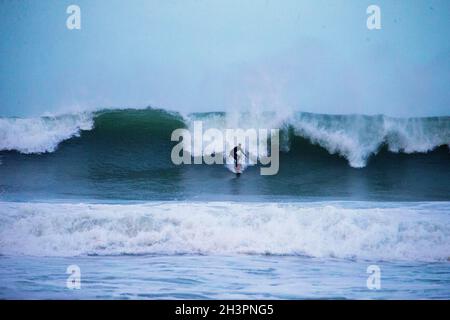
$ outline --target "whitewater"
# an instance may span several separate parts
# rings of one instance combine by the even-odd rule
[[[346,159],[351,167],[360,168],[365,167],[369,158],[377,153],[384,144],[390,152],[399,153],[426,153],[440,146],[450,147],[450,117],[410,118],[395,118],[379,115],[372,116],[360,115],[327,115],[298,112],[281,113],[271,112],[261,112],[257,114],[246,112],[216,113],[195,113],[182,116],[174,112],[162,110],[166,115],[182,121],[187,128],[192,128],[193,122],[200,120],[204,122],[204,130],[215,128],[224,131],[228,128],[257,129],[265,129],[278,128],[287,131],[291,130],[294,135],[307,139],[310,143],[319,145],[331,154],[337,154]],[[79,137],[82,131],[87,131],[95,129],[95,119],[114,112],[137,112],[136,108],[135,109],[107,110],[31,118],[0,118],[0,150],[8,151],[15,150],[25,154],[54,152],[60,143],[66,140]],[[282,147],[284,151],[289,151],[289,138],[285,137]],[[150,116],[156,109],[141,109],[140,112]]]
[[[166,202],[128,203],[0,202],[0,298],[35,299],[311,299],[449,299],[450,275],[450,231],[449,202],[403,203],[335,202],[313,203],[179,202]],[[66,289],[67,268],[74,265],[81,269],[81,290]],[[381,290],[370,290],[367,286],[368,269],[374,266],[381,270]]]
[[[445,261],[450,258],[450,203],[383,204],[369,203],[293,203],[166,202],[162,203],[128,204],[0,203],[0,254],[9,255],[51,256],[157,254],[167,255],[190,254],[245,254],[306,256],[320,258],[364,259],[368,260]]]

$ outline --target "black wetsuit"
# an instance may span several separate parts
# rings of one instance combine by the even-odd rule
[[[238,156],[237,151],[238,153],[238,148],[237,146],[233,148],[233,156],[235,164],[235,167],[239,166],[238,165]]]

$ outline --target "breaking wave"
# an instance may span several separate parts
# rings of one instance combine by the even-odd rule
[[[54,152],[59,144],[63,141],[75,137],[79,137],[82,130],[92,130],[94,125],[94,121],[91,114],[87,113],[80,113],[78,114],[55,116],[49,116],[34,118],[0,118],[0,151],[5,150],[15,150],[25,154],[50,152]]]
[[[328,257],[349,259],[434,261],[447,260],[450,256],[450,217],[448,213],[450,206],[449,202],[433,203],[398,204],[393,205],[368,203],[241,203],[219,202],[161,202],[137,204],[101,204],[25,203],[3,202],[0,206],[0,253],[11,255],[56,256],[145,254],[240,254],[303,255],[313,257]]]
[[[158,109],[149,109],[139,110],[135,109],[113,110],[105,110],[96,112],[22,119],[18,118],[0,118],[0,151],[9,151],[14,150],[25,154],[55,152],[61,142],[75,138],[83,139],[83,132],[92,131],[92,135],[104,135],[120,132],[121,141],[134,139],[138,135],[150,139],[154,136],[163,138],[170,142],[170,131],[180,127],[192,128],[192,123],[196,120],[203,120],[204,129],[215,128],[222,130],[228,128],[281,129],[281,151],[289,152],[295,137],[300,137],[327,150],[331,154],[336,154],[345,158],[351,167],[360,168],[366,166],[369,158],[378,153],[381,148],[385,147],[392,153],[426,153],[444,145],[450,146],[450,117],[408,118],[391,118],[386,116],[344,115],[324,115],[298,112],[294,113],[285,113],[266,112],[258,114],[246,113],[223,113],[219,112],[190,114],[186,116]]]

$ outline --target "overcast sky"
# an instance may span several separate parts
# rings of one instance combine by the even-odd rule
[[[278,110],[284,108],[320,113],[357,113],[405,116],[450,115],[450,1],[392,0],[387,1],[371,0],[258,1],[164,0],[155,1],[89,0],[55,1],[8,0],[0,2],[0,116],[28,116],[69,110],[110,107],[141,107],[149,105],[179,111],[212,111],[253,108]],[[81,7],[81,30],[67,30],[66,25],[66,7],[75,3]],[[366,26],[367,8],[372,3],[381,7],[382,30],[368,30]]]

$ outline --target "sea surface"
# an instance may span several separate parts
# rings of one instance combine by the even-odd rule
[[[184,115],[159,109],[136,109],[106,110],[30,118],[0,118],[0,299],[298,299],[321,298],[354,299],[450,299],[450,117],[410,118],[392,118],[380,115],[326,115],[306,113],[200,113]],[[174,129],[183,128],[193,131],[193,121],[202,121],[205,128],[280,129],[280,162],[278,175],[262,176],[258,163],[244,163],[245,172],[238,178],[230,170],[229,158],[223,164],[175,165],[171,160],[171,150],[179,142],[170,140]],[[81,289],[69,289],[67,283],[69,266],[76,266],[80,272]],[[373,288],[367,280],[373,279],[375,266],[380,287]],[[192,157],[204,156],[202,149]]]

